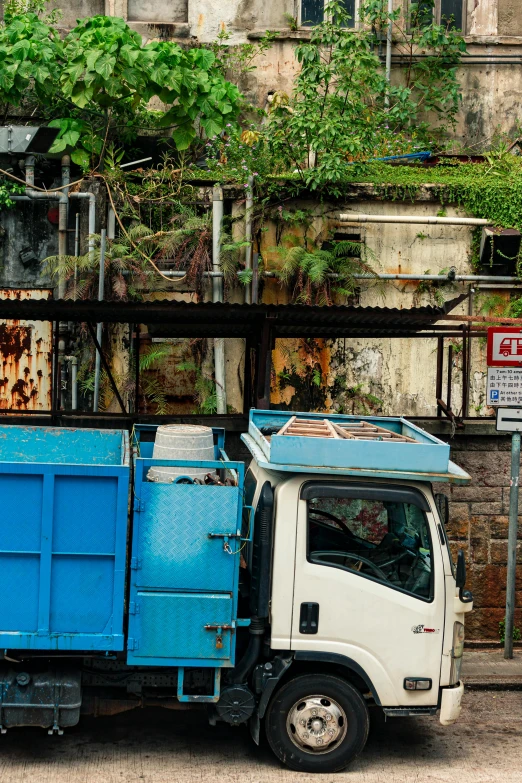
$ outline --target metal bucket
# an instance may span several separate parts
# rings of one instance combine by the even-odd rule
[[[204,426],[171,424],[159,426],[156,432],[153,454],[153,459],[164,460],[181,460],[189,462],[202,461],[215,461],[215,455],[212,429]],[[171,483],[180,476],[188,476],[192,478],[202,479],[210,473],[214,473],[209,469],[197,467],[159,467],[153,466],[148,473],[148,480],[163,483]]]

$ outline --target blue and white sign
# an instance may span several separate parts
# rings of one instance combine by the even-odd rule
[[[522,369],[509,367],[489,367],[487,379],[487,405],[492,406],[522,406]]]

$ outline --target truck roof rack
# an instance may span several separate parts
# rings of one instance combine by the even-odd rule
[[[317,473],[450,482],[468,485],[471,476],[449,460],[450,446],[402,417],[368,417],[327,414],[296,413],[285,411],[267,411],[251,409],[248,434],[241,437],[259,464],[264,468],[277,471]]]

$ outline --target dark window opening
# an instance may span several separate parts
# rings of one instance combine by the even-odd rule
[[[301,5],[301,25],[310,27],[321,23],[324,19],[324,10],[325,0],[302,0]],[[351,28],[355,27],[356,4],[356,0],[342,0],[342,4],[350,17],[347,26]]]
[[[312,498],[308,502],[308,559],[315,564],[340,568],[380,582],[392,588],[406,592],[425,600],[430,600],[433,594],[432,563],[432,547],[426,515],[420,507],[412,503],[396,501],[332,496]]]
[[[441,15],[440,13],[441,24],[446,25],[449,23],[450,28],[461,30],[463,29],[463,0],[441,0]]]

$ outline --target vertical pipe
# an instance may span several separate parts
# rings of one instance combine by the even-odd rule
[[[387,86],[384,101],[386,107],[389,107],[389,92],[391,81],[391,66],[392,44],[393,23],[391,19],[389,20],[387,31],[386,60],[386,78]],[[388,0],[388,17],[393,13],[393,0]]]
[[[67,255],[68,202],[68,187],[64,187],[61,191],[61,197],[59,201],[58,248],[58,255],[63,256]],[[62,185],[68,186],[70,179],[70,156],[64,155],[61,160],[61,177]],[[65,279],[60,278],[58,282],[58,293],[59,299],[63,299],[65,295]]]
[[[34,187],[35,179],[35,159],[33,155],[28,155],[25,160],[25,177],[26,185],[28,189],[32,189]]]
[[[135,413],[139,413],[139,403],[140,381],[140,325],[138,322],[135,326],[135,402],[134,409]]]
[[[437,341],[437,357],[436,380],[436,389],[437,411],[437,416],[440,417],[442,413],[438,400],[442,399],[443,366],[443,337],[439,337]]]
[[[462,331],[462,404],[461,417],[464,418],[467,416],[468,408],[468,360],[467,356],[468,350],[468,343],[466,327],[463,324]]]
[[[77,368],[78,362],[77,357],[71,357],[71,406],[72,410],[77,410],[78,406],[77,387]]]
[[[107,238],[111,240],[115,238],[115,232],[116,224],[115,213],[112,207],[113,206],[109,206],[107,220]]]
[[[224,338],[214,338],[214,372],[216,388],[217,408],[218,415],[227,413],[226,390]],[[220,250],[224,208],[223,207],[223,188],[215,186],[213,190],[213,272],[220,272]],[[213,276],[212,281],[212,302],[219,302],[223,301],[222,278]]]
[[[76,259],[79,255],[80,243],[80,214],[78,210],[75,216],[75,233],[74,248],[74,252]],[[77,264],[75,261],[74,272],[74,301],[77,297]]]
[[[252,224],[253,202],[253,186],[254,180],[253,176],[249,176],[246,198],[245,225],[245,238],[248,243],[245,254],[245,270],[252,270]],[[252,281],[246,284],[245,293],[245,303],[250,304],[252,301]]]
[[[254,253],[253,256],[252,281],[252,303],[256,304],[258,303],[259,281],[259,253]]]
[[[59,334],[59,322],[54,322],[53,327],[54,340],[53,349],[53,378],[52,401],[52,408],[53,412],[59,410],[60,404],[60,385],[59,381],[60,377],[59,354],[60,347],[59,346],[60,339]]]
[[[448,371],[447,380],[447,406],[448,410],[451,410],[451,404],[452,382],[453,354],[453,347],[451,344],[448,349],[448,366],[447,373]]]
[[[221,254],[220,250],[221,246],[221,239],[224,209],[223,198],[223,191],[221,187],[215,186],[213,192],[213,272],[217,273],[221,272]],[[212,276],[212,302],[220,302],[223,300],[222,285],[221,277]]]
[[[516,589],[516,556],[517,550],[519,485],[521,438],[520,432],[513,432],[512,437],[511,461],[510,499],[509,508],[508,553],[506,593],[505,643],[504,648],[504,659],[513,659],[513,636]]]
[[[101,233],[100,253],[99,280],[98,301],[102,301],[104,297],[105,252],[106,246],[106,230],[102,228]],[[93,406],[93,411],[97,413],[99,405],[100,378],[101,368],[101,355],[99,350],[96,351],[95,368],[94,393]],[[98,323],[96,333],[97,341],[101,347],[102,341],[103,323]]]

